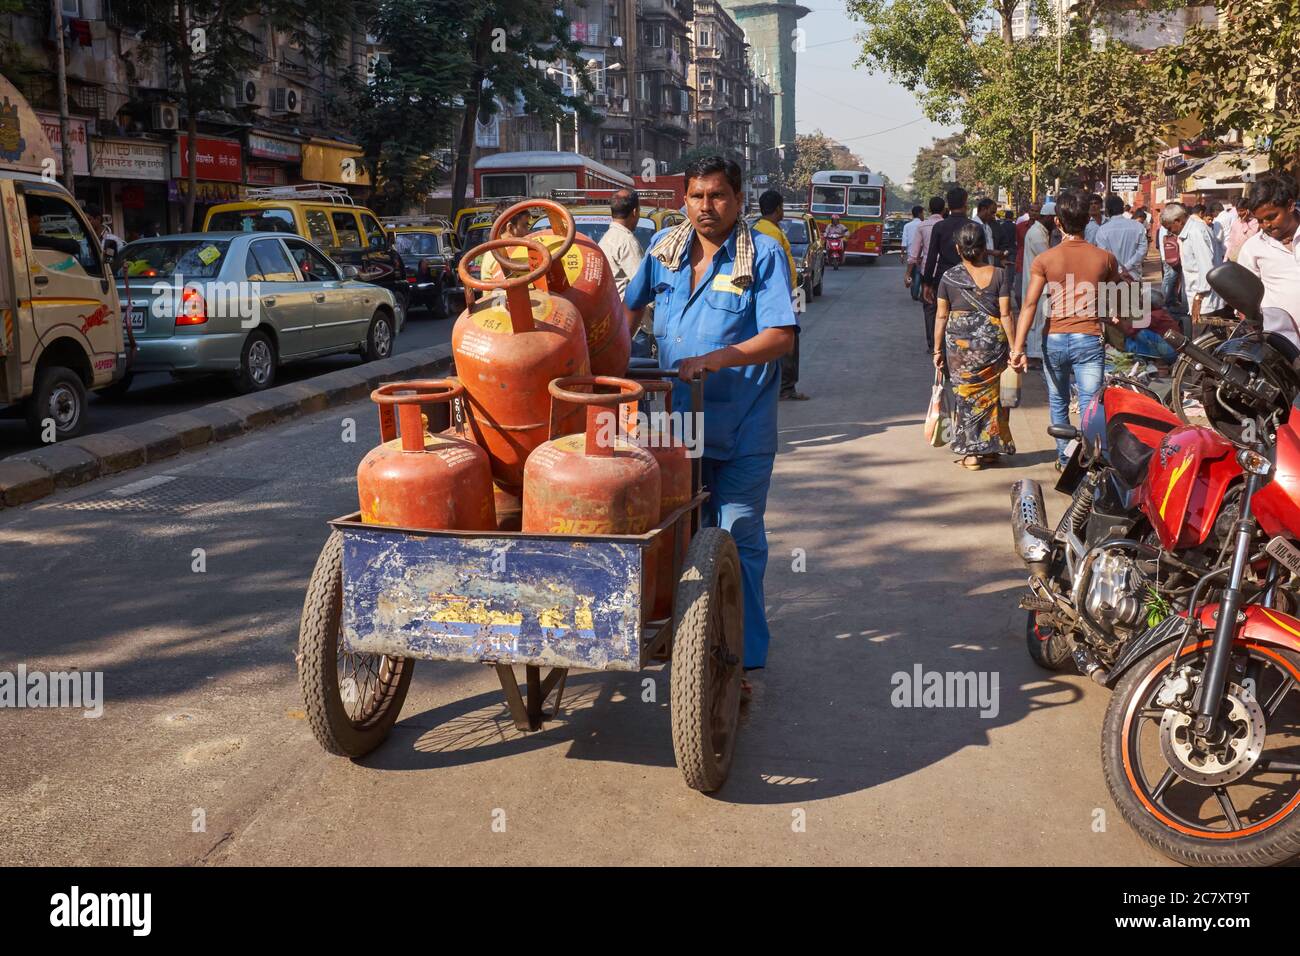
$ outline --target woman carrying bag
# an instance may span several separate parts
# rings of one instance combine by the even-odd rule
[[[937,295],[934,365],[939,370],[946,368],[952,388],[951,419],[951,444],[963,467],[974,471],[997,462],[999,456],[1016,453],[1009,425],[1009,410],[1001,401],[1001,375],[1007,368],[1013,333],[1009,284],[1005,270],[986,263],[986,233],[979,223],[967,223],[957,233],[956,240],[961,263],[947,270],[942,276]]]

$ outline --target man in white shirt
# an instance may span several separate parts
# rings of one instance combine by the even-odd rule
[[[635,190],[623,188],[617,191],[611,197],[611,221],[610,226],[598,243],[609,262],[618,293],[621,298],[632,278],[638,271],[644,252],[634,232],[639,219],[639,195]]]
[[[1300,338],[1295,323],[1300,321],[1300,212],[1296,210],[1297,188],[1293,181],[1283,176],[1269,176],[1253,183],[1246,197],[1246,207],[1259,224],[1260,230],[1245,241],[1238,254],[1237,262],[1260,277],[1265,289],[1262,305],[1265,309],[1284,310],[1294,320],[1288,324],[1279,316],[1265,316],[1265,329],[1284,333],[1300,346]]]
[[[1237,212],[1233,203],[1230,202],[1222,205],[1223,207],[1214,218],[1214,222],[1219,228],[1214,230],[1225,244],[1231,228],[1237,217]]]
[[[904,263],[908,260],[913,238],[923,221],[924,215],[923,209],[919,204],[911,208],[912,219],[905,224],[902,231],[901,244]],[[920,300],[920,293],[919,270],[912,274],[912,281],[906,283],[910,289],[913,300]]]
[[[908,250],[907,267],[905,271],[905,285],[910,289],[923,273],[928,254],[930,234],[937,223],[943,221],[946,204],[942,197],[932,197],[928,204],[931,215],[917,227]],[[927,302],[923,296],[921,300],[927,345],[927,354],[932,354],[934,349],[934,323],[937,306],[934,301]]]
[[[1182,203],[1167,203],[1161,212],[1161,221],[1168,230],[1178,236],[1184,291],[1188,302],[1194,331],[1197,324],[1210,317],[1231,319],[1232,313],[1208,284],[1207,277],[1210,270],[1222,262],[1222,251],[1215,241],[1208,226],[1199,216],[1193,215]]]

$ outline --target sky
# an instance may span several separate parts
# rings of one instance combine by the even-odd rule
[[[796,132],[803,135],[819,129],[830,137],[840,141],[857,153],[871,170],[884,172],[898,184],[910,179],[913,160],[920,147],[929,146],[934,138],[951,134],[957,129],[928,121],[911,93],[885,76],[852,67],[862,48],[855,37],[862,25],[848,16],[842,3],[831,0],[799,0],[813,11],[798,22],[805,32],[806,50],[798,55],[796,69]]]

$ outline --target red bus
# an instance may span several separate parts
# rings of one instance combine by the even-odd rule
[[[855,170],[828,170],[815,172],[810,185],[809,209],[823,231],[831,222],[831,214],[840,214],[840,222],[848,229],[845,245],[846,256],[864,257],[872,264],[883,251],[883,219],[886,200],[883,175]]]
[[[504,197],[549,197],[554,190],[611,189],[634,186],[633,178],[601,163],[576,153],[549,151],[520,151],[493,154],[481,157],[474,166],[474,195],[477,202],[482,203]]]

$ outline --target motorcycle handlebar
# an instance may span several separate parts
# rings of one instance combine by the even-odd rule
[[[1239,366],[1218,358],[1196,345],[1180,332],[1171,329],[1166,331],[1163,336],[1166,342],[1177,351],[1186,355],[1202,367],[1206,373],[1259,400],[1266,405],[1271,404],[1280,396],[1280,389],[1266,381],[1256,379]]]

